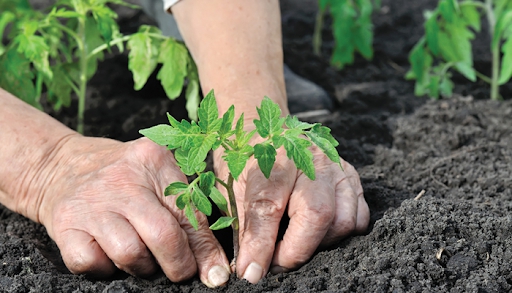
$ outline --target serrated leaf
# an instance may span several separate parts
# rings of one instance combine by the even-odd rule
[[[202,172],[206,167],[206,162],[198,160],[197,156],[197,152],[189,150],[186,150],[182,148],[178,148],[175,152],[175,157],[179,166],[181,170],[184,174],[190,176]]]
[[[219,136],[225,138],[229,137],[230,136],[235,132],[233,131],[232,130],[232,125],[234,118],[234,107],[232,104],[229,109],[223,114],[221,126],[219,130]]]
[[[288,128],[293,129],[297,129],[304,130],[309,129],[316,125],[317,124],[312,124],[305,122],[299,120],[296,116],[292,116],[288,115],[285,120],[285,124]]]
[[[279,135],[282,131],[282,126],[284,121],[281,117],[281,110],[278,104],[273,102],[270,98],[266,97],[262,100],[260,107],[257,110],[259,116],[259,120],[255,119],[254,123],[258,132],[262,138],[266,138],[272,135]]]
[[[224,197],[221,193],[216,187],[212,187],[209,196],[219,209],[220,210],[226,214],[229,215],[230,213],[228,209],[228,203]]]
[[[115,20],[117,17],[116,13],[106,6],[94,6],[91,11],[93,16],[96,21],[98,29],[106,44],[108,45],[112,39],[118,29],[117,24]]]
[[[254,147],[254,156],[257,160],[260,169],[266,178],[268,179],[275,162],[277,153],[273,146],[268,143],[264,143],[260,144],[256,144]]]
[[[493,36],[492,35],[491,49],[495,49],[499,45],[506,27],[508,27],[512,22],[512,10],[501,14],[496,21],[496,23]]]
[[[470,80],[474,82],[476,81],[476,74],[474,68],[473,68],[469,65],[463,62],[456,62],[454,66],[460,73]]]
[[[184,211],[185,213],[185,215],[191,224],[193,228],[197,231],[198,229],[198,221],[195,214],[194,209],[192,208],[190,203],[186,204]]]
[[[173,195],[177,195],[184,192],[188,190],[189,185],[186,183],[179,181],[171,183],[169,186],[168,185],[164,191],[164,195],[166,196]]]
[[[188,192],[184,192],[186,193],[183,193],[176,198],[176,206],[181,210],[182,210],[188,205],[190,205],[191,198],[190,197],[190,193]]]
[[[185,46],[169,38],[162,43],[159,50],[160,51],[159,60],[163,65],[159,72],[158,71],[157,79],[161,81],[163,87],[168,97],[173,100],[179,96],[182,91],[184,83],[184,79],[187,75],[187,70],[188,52]]]
[[[139,133],[143,135],[159,145],[164,146],[170,146],[170,150],[181,146],[180,141],[181,137],[181,133],[175,128],[169,125],[161,124],[145,129],[139,130]]]
[[[475,6],[471,5],[461,5],[460,8],[461,13],[463,17],[466,21],[468,25],[472,27],[477,32],[481,30],[480,14]]]
[[[206,196],[202,191],[201,189],[196,187],[193,191],[191,196],[192,200],[192,201],[198,210],[207,216],[210,216],[212,211],[212,206],[210,202]]]
[[[23,54],[26,58],[32,62],[38,71],[42,72],[46,78],[51,79],[53,78],[53,73],[51,70],[49,62],[49,48],[45,41],[44,37],[33,35],[28,35],[22,34],[17,36],[13,41],[18,44],[18,52]]]
[[[208,172],[200,174],[199,179],[199,187],[206,196],[209,196],[212,188],[214,187],[215,183],[215,176],[213,172],[209,171]]]
[[[212,89],[205,97],[201,102],[198,111],[198,115],[199,119],[198,124],[205,133],[208,133],[217,131],[221,128],[222,119],[219,119],[217,104],[215,98],[214,92]]]
[[[310,150],[308,149],[311,145],[310,141],[300,137],[301,132],[297,130],[288,130],[284,132],[284,147],[286,151],[288,158],[293,160],[297,168],[303,171],[306,176],[312,180],[316,179],[315,178],[315,168],[313,162],[313,156]]]
[[[32,80],[34,76],[30,68],[30,61],[25,58],[14,49],[9,49],[1,56],[0,63],[0,68],[5,69],[0,71],[0,87],[16,96],[31,105],[42,109],[41,105],[36,102],[36,90]]]
[[[210,226],[210,229],[213,230],[218,230],[223,229],[229,227],[236,218],[232,217],[220,217],[215,223]]]
[[[330,160],[336,163],[340,163],[340,158],[338,153],[335,147],[339,144],[330,133],[330,129],[324,126],[319,125],[315,125],[310,131],[306,132],[306,136],[311,139],[312,142],[319,147]]]
[[[253,153],[253,149],[250,145],[246,145],[240,150],[227,150],[223,158],[227,162],[228,168],[235,180],[237,180],[239,176],[242,172],[246,165],[247,161]]]
[[[128,41],[128,47],[130,47],[128,68],[132,71],[134,82],[134,90],[140,90],[144,86],[152,72],[154,71],[158,63],[158,49],[157,45],[152,38],[146,33],[138,33],[132,34]]]

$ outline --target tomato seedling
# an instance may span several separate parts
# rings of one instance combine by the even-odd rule
[[[141,130],[140,133],[160,145],[165,146],[170,150],[175,150],[174,155],[178,165],[183,173],[189,176],[198,176],[189,183],[179,182],[171,183],[164,191],[164,195],[177,195],[176,202],[177,207],[183,210],[186,216],[194,228],[198,230],[198,221],[195,215],[196,209],[208,216],[212,213],[212,201],[224,215],[211,225],[210,229],[217,230],[232,226],[233,232],[234,260],[238,254],[238,236],[239,226],[237,209],[233,185],[240,175],[251,157],[255,158],[261,171],[268,180],[276,158],[278,148],[284,147],[288,157],[311,180],[315,180],[315,167],[313,163],[313,154],[309,149],[313,144],[320,148],[330,160],[341,165],[340,158],[336,149],[338,143],[330,133],[330,129],[317,123],[313,124],[302,122],[293,116],[281,117],[280,107],[266,96],[257,110],[260,119],[254,120],[255,130],[248,132],[244,130],[244,114],[240,116],[233,129],[234,114],[234,105],[220,118],[213,90],[202,101],[198,110],[199,122],[182,120],[181,123],[168,114],[169,126],[164,124]],[[209,151],[221,147],[225,150],[223,157],[230,172],[226,181],[218,177],[211,171],[206,171],[206,158]],[[253,146],[249,144],[256,132],[264,140]],[[228,195],[228,202],[214,184],[216,183],[225,188]]]
[[[354,62],[355,53],[358,52],[365,58],[369,60],[373,58],[373,28],[371,16],[374,9],[380,7],[380,0],[319,0],[319,9],[317,13],[315,27],[313,37],[313,49],[315,54],[321,56],[322,33],[325,11],[329,9],[333,22],[332,28],[335,44],[331,59],[331,64],[339,69]]]
[[[32,105],[41,109],[40,98],[45,88],[47,92],[47,98],[57,111],[62,106],[70,106],[71,94],[75,93],[78,98],[77,131],[83,134],[85,104],[87,83],[97,71],[98,61],[103,59],[105,51],[110,51],[114,45],[122,52],[126,41],[129,49],[129,68],[133,73],[136,90],[141,89],[159,62],[163,65],[157,77],[161,82],[169,98],[174,99],[180,95],[186,77],[189,81],[187,91],[187,108],[192,118],[196,118],[196,113],[199,102],[199,91],[198,78],[195,66],[184,44],[162,35],[158,28],[150,26],[141,26],[138,32],[132,35],[122,36],[115,20],[118,15],[106,5],[113,4],[137,7],[126,3],[122,0],[62,0],[49,7],[47,13],[34,10],[26,0],[17,1],[0,0],[0,39],[7,32],[7,45],[0,44],[0,86]]]
[[[450,70],[454,69],[468,79],[474,82],[478,78],[490,84],[491,89],[490,96],[492,100],[499,100],[499,86],[509,81],[512,75],[512,1],[506,0],[486,0],[482,1],[470,0],[459,1],[455,0],[440,0],[436,9],[425,13],[425,34],[412,49],[409,58],[411,65],[411,70],[406,74],[406,78],[415,80],[415,92],[417,96],[428,95],[433,98],[452,95],[454,85],[452,80]],[[492,58],[491,78],[479,72],[474,68],[471,42],[475,37],[474,32],[481,31],[481,18],[485,15],[488,23]]]

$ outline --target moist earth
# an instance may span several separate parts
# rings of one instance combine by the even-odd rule
[[[0,206],[0,292],[332,292],[510,292],[512,288],[512,117],[511,82],[500,88],[504,101],[489,101],[489,86],[481,82],[471,83],[455,74],[456,95],[449,99],[434,101],[413,96],[414,84],[402,78],[408,69],[408,52],[423,33],[423,11],[434,7],[438,1],[383,0],[381,10],[375,14],[375,57],[371,62],[357,57],[355,64],[338,71],[328,66],[328,56],[333,44],[330,29],[324,29],[323,57],[314,56],[311,49],[311,35],[314,23],[314,1],[303,0],[301,6],[290,1],[282,2],[285,61],[295,72],[321,85],[337,105],[332,114],[306,119],[321,122],[330,127],[341,144],[338,149],[343,158],[357,166],[371,212],[371,224],[366,234],[347,238],[330,248],[319,252],[303,267],[293,272],[267,276],[254,286],[233,276],[226,286],[213,290],[204,286],[197,277],[180,284],[171,283],[161,272],[148,279],[136,278],[120,272],[110,279],[98,280],[69,273],[63,264],[58,249],[41,226]],[[138,129],[166,122],[165,112],[185,118],[183,97],[170,102],[154,76],[143,90],[136,92],[127,65],[127,54],[111,54],[100,64],[99,71],[90,83],[86,116],[86,134],[125,141],[139,138]],[[485,73],[490,73],[490,57],[487,44],[489,37],[485,33],[478,35],[474,50],[476,68]],[[152,21],[140,12],[125,10],[120,11],[120,23],[125,33],[133,32],[139,24]],[[76,101],[72,107],[55,112],[48,108],[49,113],[70,127],[75,127]],[[219,241],[229,244],[221,233]]]

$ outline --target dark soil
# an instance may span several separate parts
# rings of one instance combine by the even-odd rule
[[[316,119],[331,127],[340,144],[339,151],[343,157],[358,167],[371,211],[371,226],[366,235],[351,237],[328,250],[317,253],[310,262],[295,272],[268,276],[254,286],[233,277],[227,286],[212,291],[228,292],[512,292],[512,130],[512,87],[510,83],[502,87],[503,102],[489,101],[488,86],[480,82],[472,84],[456,76],[456,96],[448,100],[431,101],[413,96],[414,84],[402,78],[408,68],[407,53],[423,33],[423,10],[434,7],[437,1],[383,0],[383,8],[375,17],[375,59],[370,62],[358,58],[355,64],[339,72],[329,67],[327,60],[314,56],[310,46],[314,15],[309,9],[291,10],[284,4],[283,23],[286,63],[298,73],[320,84],[337,100],[337,110],[331,115]],[[205,292],[209,290],[196,278],[182,284],[173,284],[160,273],[150,279],[140,279],[120,273],[110,280],[95,280],[70,274],[62,264],[58,250],[43,227],[0,207],[0,292]],[[184,100],[168,101],[155,78],[140,92],[133,91],[126,55],[118,54],[106,58],[91,84],[86,134],[126,140],[139,138],[138,129],[165,122],[165,111],[184,117]],[[490,60],[483,34],[475,48],[476,63],[481,71],[489,72]],[[120,22],[127,31],[135,29],[134,23],[148,20],[142,14],[126,15]],[[52,114],[70,126],[74,126],[75,107]],[[332,44],[326,28],[324,48],[326,57]],[[424,192],[417,201],[413,198]]]

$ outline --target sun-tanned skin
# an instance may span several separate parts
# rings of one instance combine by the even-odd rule
[[[110,275],[118,268],[134,275],[145,276],[153,273],[160,266],[171,281],[182,281],[198,273],[203,283],[211,287],[222,285],[229,279],[230,267],[222,248],[209,230],[205,216],[198,213],[200,231],[194,231],[180,210],[175,207],[174,198],[165,198],[161,192],[171,181],[186,181],[170,152],[146,139],[124,143],[104,138],[84,137],[0,89],[0,169],[0,202],[8,208],[44,225],[59,247],[65,264],[74,273],[88,273],[100,276]],[[296,169],[283,152],[279,152],[270,180],[265,179],[254,161],[250,161],[235,187],[241,222],[240,252],[236,267],[238,275],[255,284],[269,271],[278,272],[296,269],[307,261],[319,246],[330,244],[354,232],[363,232],[368,225],[369,213],[357,172],[343,160],[344,172],[319,151],[314,149],[317,179],[313,182]],[[198,66],[203,93],[215,88],[221,114],[234,104],[238,115],[245,113],[246,129],[253,128],[252,119],[256,117],[256,108],[266,94],[279,104],[284,114],[288,114],[284,81],[279,6],[277,0],[184,0],[171,7],[181,32]],[[275,246],[279,222],[286,211],[291,220],[282,241]],[[215,153],[215,169],[219,177],[227,177],[227,167]]]

